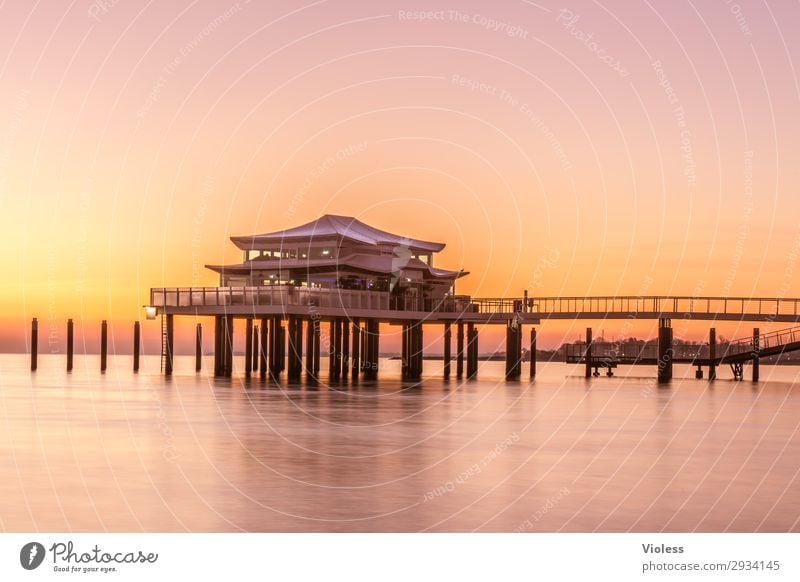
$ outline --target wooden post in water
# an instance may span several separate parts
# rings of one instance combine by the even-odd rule
[[[593,365],[592,356],[592,343],[593,345],[592,328],[587,326],[586,331],[586,342],[584,358],[585,360],[585,377],[590,378],[592,374],[592,363]]]
[[[171,375],[173,371],[174,353],[174,315],[170,314],[166,314],[166,349],[165,372],[167,376]]]
[[[337,356],[338,358],[337,349],[337,332],[338,322],[337,318],[331,318],[329,326],[329,348],[328,352],[329,358],[329,381],[333,381],[337,379],[336,366]]]
[[[140,353],[141,337],[140,322],[136,321],[134,324],[133,341],[133,373],[138,373],[140,365]],[[68,326],[68,352],[71,352],[71,337],[69,337],[71,333],[70,327],[72,322],[69,319]],[[68,357],[68,369],[71,369],[71,354]]]
[[[361,339],[361,334],[360,323],[358,319],[354,319],[352,326],[352,380],[358,380],[360,365]]]
[[[101,372],[105,372],[107,368],[107,321],[103,320],[101,324],[101,364]]]
[[[67,372],[71,372],[73,368],[74,335],[74,325],[72,319],[68,319],[67,322]]]
[[[246,318],[245,343],[245,362],[244,366],[245,370],[245,377],[249,378],[251,375],[253,356],[253,320],[250,316]]]
[[[261,318],[260,333],[260,345],[259,356],[260,376],[265,379],[268,367],[267,364],[268,340],[268,325],[267,318],[263,317]]]
[[[307,380],[316,380],[313,370],[314,350],[314,323],[312,317],[306,321],[305,356],[305,361],[304,370]]]
[[[464,368],[464,322],[459,320],[457,323],[457,338],[456,355],[457,359],[456,368],[456,374],[458,379],[462,379]]]
[[[444,363],[443,375],[444,379],[449,379],[451,372],[451,323],[447,321],[444,325],[443,348],[443,365]]]
[[[260,351],[259,342],[259,325],[255,323],[255,319],[254,322],[252,337],[253,344],[252,357],[252,371],[255,372],[259,370]]]
[[[535,328],[532,328],[530,334],[530,378],[535,378],[536,374],[537,356],[536,352],[537,350],[537,332]]]
[[[202,367],[202,327],[200,323],[197,323],[196,326],[195,349],[195,358],[196,356],[195,368],[196,372],[201,371]]]
[[[672,378],[673,374],[673,348],[672,344],[673,336],[673,331],[671,327],[671,320],[664,318],[659,319],[658,348],[658,382],[661,383],[669,382]]]
[[[408,380],[410,376],[410,370],[411,366],[410,357],[411,350],[410,349],[410,326],[409,322],[401,322],[401,380]]]
[[[477,353],[477,331],[474,327],[474,323],[470,322],[467,325],[467,368],[466,373],[468,379],[472,379],[477,373],[477,366],[478,362]]]
[[[759,382],[760,372],[759,368],[760,366],[760,332],[759,328],[753,328],[753,349],[752,372],[752,382]]]
[[[716,379],[716,332],[715,328],[710,328],[709,341],[709,381],[712,381]]]
[[[228,378],[232,376],[233,368],[233,345],[234,323],[234,317],[230,315],[223,316],[223,335],[222,339],[223,349],[223,366],[222,375]]]
[[[283,372],[286,368],[286,345],[287,347],[286,329],[281,321],[281,324],[278,329],[278,335],[279,343],[278,347],[279,357],[278,368],[279,372]]]
[[[320,370],[321,346],[321,323],[319,317],[315,317],[313,321],[314,344],[313,359],[313,373],[315,378],[318,379]]]
[[[31,348],[30,352],[31,358],[31,371],[36,371],[38,367],[38,319],[33,317],[31,325]]]
[[[347,381],[350,363],[350,328],[349,321],[346,317],[341,320],[342,349],[341,362],[341,377],[343,381]]]
[[[214,350],[213,348],[214,356],[214,377],[220,376],[220,350],[221,320],[221,316],[215,314],[214,319]]]

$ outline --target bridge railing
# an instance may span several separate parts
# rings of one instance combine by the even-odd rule
[[[763,350],[787,345],[791,343],[796,343],[800,342],[800,327],[794,327],[774,331],[759,336],[759,350]],[[727,349],[728,355],[734,355],[754,351],[755,345],[752,337],[745,337],[730,342]]]
[[[688,317],[694,314],[715,314],[736,316],[744,314],[800,316],[800,298],[703,297],[687,296],[578,296],[566,297],[529,297],[526,306],[522,298],[472,298],[473,309],[480,313],[510,313],[520,311],[543,314],[563,314],[586,313],[598,314],[617,313],[629,314],[646,313],[684,314]]]
[[[468,296],[451,295],[439,300],[420,297],[393,296],[388,292],[341,289],[299,287],[290,285],[267,285],[262,286],[228,287],[188,287],[154,288],[150,290],[150,305],[159,308],[174,307],[235,306],[239,305],[254,306],[305,306],[311,308],[359,309],[387,311],[458,312],[467,312],[473,309]]]

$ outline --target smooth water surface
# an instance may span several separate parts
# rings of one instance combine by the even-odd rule
[[[40,356],[39,370],[32,375],[25,355],[0,355],[0,528],[7,531],[474,531],[800,531],[800,367],[762,366],[761,383],[731,381],[729,370],[721,367],[716,383],[694,379],[693,368],[676,367],[676,380],[667,388],[656,386],[651,367],[622,368],[618,377],[585,380],[576,366],[540,363],[537,380],[512,382],[502,380],[503,362],[482,362],[477,381],[441,380],[441,362],[426,360],[422,386],[400,383],[398,361],[382,361],[381,381],[347,386],[274,385],[257,379],[216,380],[194,370],[194,358],[178,357],[173,379],[159,375],[159,358],[145,358],[138,376],[130,371],[131,357],[112,357],[106,374],[100,375],[98,357],[77,358],[72,374],[65,373],[63,356]]]

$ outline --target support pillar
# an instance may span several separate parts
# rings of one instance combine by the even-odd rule
[[[586,331],[586,344],[584,357],[585,363],[585,377],[590,378],[592,374],[593,356],[592,350],[593,344],[592,328],[587,326]]]
[[[68,319],[67,324],[67,370],[68,372],[72,371],[73,367],[74,336],[74,325],[72,319]],[[134,363],[135,367],[137,362],[135,358]],[[134,353],[136,358],[136,350]],[[138,327],[138,321],[137,324]]]
[[[306,321],[306,337],[305,362],[304,371],[308,380],[315,380],[314,369],[314,343],[315,339],[314,330],[314,322],[312,318]]]
[[[31,371],[36,371],[38,367],[38,319],[33,317],[31,325]]]
[[[105,372],[107,368],[107,341],[108,337],[107,328],[107,321],[103,320],[101,324],[101,365],[101,372]]]
[[[231,378],[233,369],[233,342],[234,320],[233,316],[223,316],[222,352],[223,356],[222,365],[222,376]]]
[[[760,354],[760,332],[759,328],[754,328],[753,333],[753,349],[752,372],[752,382],[759,382],[760,372],[760,360],[759,362]]]
[[[269,373],[271,378],[277,381],[280,372],[279,365],[279,348],[280,336],[279,331],[281,319],[275,315],[269,327]]]
[[[140,365],[140,346],[141,342],[140,338],[141,334],[140,327],[140,322],[137,320],[134,324],[133,341],[133,372],[138,373]],[[68,370],[71,370],[72,366],[72,336],[72,320],[68,320]]]
[[[462,321],[458,321],[457,326],[457,349],[456,353],[457,355],[456,374],[458,379],[462,379],[464,368],[464,324]]]
[[[658,382],[663,383],[671,381],[673,374],[673,347],[672,343],[673,337],[673,331],[671,327],[671,321],[668,319],[659,319],[658,347]]]
[[[358,379],[360,363],[360,354],[361,348],[360,344],[361,338],[361,329],[358,320],[353,320],[352,329],[352,362],[351,360],[352,368],[352,379],[357,380]]]
[[[202,367],[202,328],[200,323],[197,323],[196,328],[195,356],[196,356],[195,368],[197,372],[201,371]],[[135,362],[135,368],[139,367],[138,366],[138,357],[136,357]],[[139,349],[135,347],[135,352]],[[138,326],[138,321],[136,325]]]
[[[245,342],[245,362],[244,367],[245,371],[245,375],[248,379],[251,375],[253,356],[253,319],[249,317],[246,319]]]
[[[349,320],[344,317],[341,321],[341,367],[340,374],[343,381],[347,381],[350,363],[350,329]]]
[[[321,324],[319,318],[314,318],[313,322],[314,342],[313,365],[314,378],[319,378],[321,350]]]
[[[252,355],[252,371],[255,372],[259,370],[259,357],[260,353],[259,349],[259,325],[254,323],[253,327],[252,340],[253,344]]]
[[[338,351],[338,318],[334,318],[330,320],[329,335],[330,339],[329,352],[329,381],[334,381],[338,380],[338,370],[337,365],[339,356]]]
[[[506,362],[505,373],[506,379],[510,379],[519,377],[521,356],[521,327],[514,319],[507,321],[506,332]]]
[[[289,316],[287,324],[288,346],[288,379],[292,382],[296,382],[300,380],[302,368],[302,320],[296,316]]]
[[[451,323],[448,322],[444,324],[443,349],[443,375],[444,379],[449,379],[451,371]]]
[[[532,328],[530,334],[530,378],[535,378],[536,374],[537,360],[537,332],[535,328]]]
[[[214,322],[214,376],[217,377],[221,376],[221,339],[222,317],[218,315],[214,315]]]
[[[261,318],[260,327],[260,340],[259,359],[260,377],[265,378],[267,373],[268,367],[267,352],[268,354],[268,334],[269,330],[268,325],[267,318]]]
[[[281,372],[285,371],[287,362],[286,354],[287,342],[287,331],[282,321],[278,328],[278,371]]]
[[[478,367],[478,332],[474,327],[474,323],[467,323],[467,378],[471,379],[476,376]]]
[[[716,332],[715,328],[710,328],[709,341],[709,381],[712,381],[716,379],[716,349],[717,345],[716,340]]]

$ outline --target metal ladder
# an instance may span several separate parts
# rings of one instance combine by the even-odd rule
[[[167,351],[167,322],[166,317],[162,312],[161,317],[161,372],[164,372],[166,363]]]

